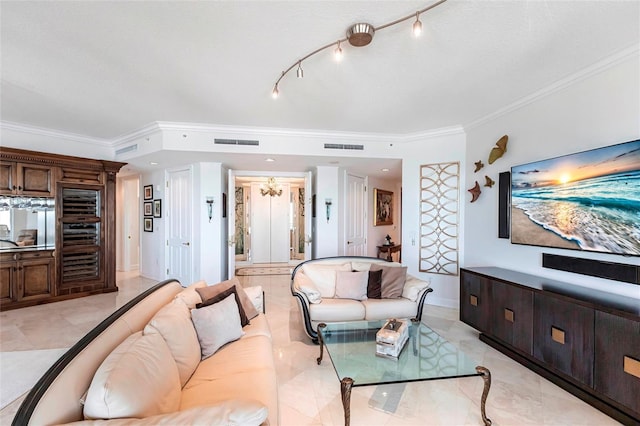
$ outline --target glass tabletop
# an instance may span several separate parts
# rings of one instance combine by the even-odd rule
[[[409,338],[397,359],[376,356],[376,334],[383,326],[386,321],[355,321],[357,322],[328,323],[323,330],[320,326],[318,330],[339,379],[349,377],[353,379],[353,386],[359,386],[475,376],[482,375],[475,370],[479,364],[427,326],[419,322],[409,321]]]

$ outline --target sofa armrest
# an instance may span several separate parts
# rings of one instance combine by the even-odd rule
[[[402,297],[410,300],[414,302],[417,301],[422,292],[429,287],[430,283],[427,281],[419,279],[408,274],[402,292]]]
[[[245,287],[243,288],[245,292],[258,312],[266,313],[264,297],[264,292],[261,286],[252,286],[250,287]]]
[[[295,290],[305,295],[305,296],[309,303],[321,303],[322,301],[321,293],[320,292],[310,278],[303,273],[298,273],[295,278],[293,285]]]
[[[313,285],[309,278],[305,276],[300,270],[297,274],[294,274],[291,283],[291,293],[298,302],[299,306],[305,333],[315,342],[318,342],[317,332],[313,328],[310,316],[310,305],[311,303],[307,295],[301,289],[304,285],[300,286],[300,282],[306,280]]]

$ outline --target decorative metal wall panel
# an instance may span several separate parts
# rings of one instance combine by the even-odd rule
[[[458,225],[459,215],[459,171],[460,167],[458,162],[421,165],[420,176],[420,236],[419,271],[424,272],[451,275],[458,275],[459,257]]]

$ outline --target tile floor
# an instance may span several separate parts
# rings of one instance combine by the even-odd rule
[[[0,389],[4,398],[13,399],[4,388],[23,388],[13,401],[0,411],[0,425],[9,424],[28,389],[55,360],[62,349],[67,348],[108,315],[138,293],[153,285],[153,281],[130,274],[118,274],[118,292],[0,313]],[[289,291],[289,277],[285,275],[239,277],[244,286],[262,285],[266,296],[267,317],[272,331],[279,386],[280,425],[343,425],[343,414],[338,380],[328,358],[319,366],[315,362],[319,348],[304,335],[297,306]],[[428,306],[422,319],[425,323],[491,370],[493,382],[487,403],[487,414],[495,425],[611,425],[617,422],[479,341],[474,330],[457,320],[458,310]],[[479,377],[468,378],[383,386],[353,388],[351,402],[351,425],[481,425],[480,400],[483,383]],[[386,412],[379,408],[382,400],[393,400]],[[25,368],[11,368],[26,363],[31,366],[31,374],[24,374]]]

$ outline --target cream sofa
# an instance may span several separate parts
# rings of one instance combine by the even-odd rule
[[[433,291],[426,281],[407,275],[402,284],[400,297],[374,299],[365,297],[341,297],[337,285],[339,272],[369,271],[373,264],[391,268],[403,268],[400,263],[369,257],[355,257],[339,256],[310,260],[299,264],[292,273],[291,291],[299,306],[305,333],[315,342],[317,342],[317,327],[318,323],[366,320],[380,320],[390,318],[414,318],[421,320],[425,299],[428,293]]]
[[[242,329],[244,336],[221,347],[212,356],[201,360],[200,345],[191,320],[191,309],[202,300],[196,289],[207,285],[203,280],[184,289],[176,280],[168,280],[158,284],[126,304],[91,331],[58,360],[38,382],[22,403],[13,421],[14,425],[82,424],[111,425],[240,424],[278,425],[278,402],[276,376],[270,330],[261,307],[263,302],[261,287],[248,288],[246,293],[257,309],[257,315]],[[88,405],[92,405],[94,413],[105,409],[110,413],[143,403],[164,407],[161,413],[106,420],[87,415]],[[92,389],[104,374],[112,374],[109,380],[98,393]],[[118,363],[118,370],[107,365],[114,358]],[[114,385],[119,380],[125,383],[123,388]],[[139,350],[132,355],[131,346]]]

